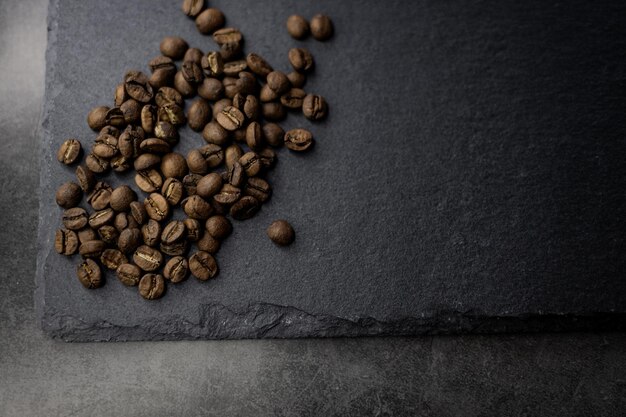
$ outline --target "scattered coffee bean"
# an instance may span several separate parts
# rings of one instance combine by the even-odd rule
[[[117,270],[120,265],[129,263],[126,257],[120,250],[114,249],[105,249],[102,253],[100,260],[103,266],[109,269],[113,270]]]
[[[232,226],[229,220],[224,216],[220,215],[216,215],[208,218],[205,224],[206,231],[213,237],[216,239],[222,240],[228,237],[232,232]]]
[[[135,123],[140,120],[141,114],[142,105],[134,99],[129,99],[123,102],[119,108],[122,113],[124,118],[124,122],[127,124]]]
[[[142,241],[142,235],[141,231],[137,228],[128,228],[121,231],[118,240],[117,245],[120,250],[124,253],[132,253],[141,245]],[[146,227],[145,225],[142,227]]]
[[[92,190],[95,185],[96,181],[95,175],[84,165],[81,165],[76,168],[76,177],[78,181],[79,185],[83,191],[83,192],[88,193]]]
[[[83,243],[92,240],[97,240],[98,237],[96,232],[92,229],[90,227],[86,227],[81,229],[76,232],[78,237],[79,243]]]
[[[81,152],[81,146],[80,142],[76,139],[68,139],[61,145],[57,153],[57,160],[62,163],[66,165],[70,165],[76,162]]]
[[[156,191],[160,189],[163,184],[163,180],[159,172],[153,169],[147,169],[149,170],[138,171],[135,177],[135,182],[138,187],[143,191],[147,193],[151,193]]]
[[[184,192],[184,187],[181,181],[175,178],[168,178],[164,183],[161,192],[163,196],[169,204],[171,206],[175,206],[179,204],[182,199]]]
[[[226,174],[227,179],[228,183],[236,187],[241,187],[244,183],[246,179],[246,175],[244,170],[242,166],[239,162],[235,162],[228,170]]]
[[[291,88],[288,92],[281,96],[280,100],[283,105],[288,108],[293,109],[298,109],[302,108],[303,102],[306,96],[306,92],[299,88]]]
[[[149,153],[145,153],[138,156],[134,161],[134,169],[137,171],[142,171],[159,166],[161,163],[161,157],[158,155]]]
[[[301,88],[305,85],[306,81],[306,75],[297,71],[293,71],[288,74],[287,75],[288,80],[289,78],[290,83],[293,88]]]
[[[92,109],[89,113],[87,117],[87,121],[88,125],[91,129],[95,131],[99,131],[107,125],[106,121],[106,117],[108,110],[109,112],[109,107],[105,106],[99,106]]]
[[[142,273],[140,268],[133,264],[128,263],[124,263],[119,265],[116,271],[116,274],[118,278],[124,285],[129,286],[137,286],[141,278]]]
[[[218,113],[216,117],[216,121],[225,129],[231,131],[235,130],[243,126],[244,120],[245,122],[245,117],[242,112],[238,109],[232,106],[228,106]]]
[[[166,178],[183,178],[187,174],[188,170],[187,163],[183,155],[178,153],[172,152],[163,156],[161,162],[161,171]]]
[[[260,208],[259,202],[254,197],[250,196],[243,196],[240,200],[233,204],[230,210],[230,214],[233,219],[238,220],[244,220],[248,219],[252,217],[257,213]]]
[[[55,249],[57,253],[69,256],[76,253],[79,244],[77,235],[75,231],[64,229],[57,229],[55,236]]]
[[[220,204],[226,205],[230,205],[234,203],[239,199],[241,195],[241,191],[240,189],[229,184],[224,184],[218,194],[213,197],[215,201],[216,201]]]
[[[133,217],[129,215],[126,213],[118,213],[115,217],[113,222],[113,226],[115,227],[118,232],[121,232],[129,227],[129,217],[131,218]]]
[[[262,111],[263,117],[270,121],[279,121],[283,120],[287,116],[285,108],[281,103],[277,102],[270,102],[262,104]]]
[[[112,245],[116,243],[119,235],[119,233],[115,226],[111,225],[104,225],[99,228],[97,232],[100,239],[107,244]]]
[[[99,174],[105,173],[110,167],[109,161],[98,156],[92,153],[86,156],[85,165],[93,172]]]
[[[195,85],[200,83],[204,79],[204,75],[201,66],[197,63],[193,61],[184,61],[181,67],[181,71],[186,81],[191,84]]]
[[[246,152],[239,160],[239,162],[243,168],[245,172],[248,177],[253,177],[257,175],[260,171],[262,166],[258,156],[255,152]]]
[[[183,255],[187,252],[188,246],[188,241],[184,240],[168,244],[161,242],[160,247],[161,252],[167,255],[172,256],[179,256]]]
[[[113,222],[115,216],[115,212],[111,207],[105,209],[97,211],[89,216],[88,224],[94,229],[97,229],[106,224],[109,224]]]
[[[211,107],[207,101],[203,99],[198,99],[192,103],[189,109],[187,117],[189,127],[195,131],[201,131],[211,119],[212,115]]]
[[[297,15],[291,15],[287,20],[286,24],[288,33],[295,39],[303,39],[308,36],[309,32],[309,24],[305,18],[301,16]]]
[[[182,4],[182,9],[184,14],[190,17],[196,17],[201,13],[204,8],[204,0],[184,0]]]
[[[264,143],[263,132],[261,126],[258,122],[252,121],[248,126],[246,130],[246,142],[248,146],[251,150],[257,151],[263,148]]]
[[[207,100],[216,101],[222,98],[225,92],[224,87],[221,81],[215,78],[210,78],[206,77],[203,81],[198,87],[197,92],[199,96]]]
[[[126,75],[124,81],[126,92],[132,98],[142,103],[148,103],[152,99],[154,95],[152,87],[148,81],[148,77],[143,73],[139,71],[129,71]]]
[[[253,177],[248,179],[246,184],[243,190],[244,195],[248,195],[253,197],[257,199],[260,203],[264,203],[270,198],[271,194],[271,188],[268,182],[263,179],[257,177]]]
[[[185,224],[181,221],[177,220],[173,220],[164,227],[161,237],[161,242],[165,244],[171,244],[175,242],[181,241],[186,235],[186,231]]]
[[[201,175],[192,173],[185,176],[182,181],[186,194],[190,196],[196,194],[196,188],[198,183],[202,177]]]
[[[310,25],[310,30],[312,35],[316,40],[320,41],[324,41],[332,37],[334,31],[332,22],[328,16],[320,14],[314,16],[311,20]]]
[[[113,136],[106,134],[100,134],[96,139],[94,145],[92,149],[92,153],[97,156],[104,159],[109,159],[116,155],[119,151],[118,146],[118,140]]]
[[[328,107],[326,102],[323,97],[318,95],[308,94],[304,99],[302,103],[302,109],[303,115],[307,118],[311,120],[321,120],[326,116]]]
[[[288,57],[291,64],[294,69],[299,72],[304,72],[308,71],[312,68],[314,64],[314,60],[312,55],[307,49],[303,48],[293,48],[288,52]]]
[[[178,283],[184,281],[187,277],[189,269],[189,265],[187,259],[182,256],[175,256],[168,261],[165,265],[163,272],[163,277],[173,283]]]
[[[174,60],[178,60],[182,59],[184,55],[188,48],[187,42],[183,39],[179,37],[173,36],[169,36],[164,38],[163,38],[160,44],[160,50],[163,55],[170,58]]]
[[[277,160],[276,154],[273,150],[269,148],[265,148],[258,152],[258,156],[261,163],[263,167],[267,169],[271,169],[275,164]]]
[[[203,58],[204,54],[200,49],[196,48],[189,48],[186,52],[183,58],[183,62],[187,61],[191,61],[194,62],[199,65],[201,64],[202,56]]]
[[[121,185],[112,191],[110,201],[110,205],[112,209],[118,212],[127,212],[130,208],[130,204],[137,199],[136,193],[129,187],[125,185]]]
[[[266,77],[269,73],[273,71],[272,66],[264,59],[260,55],[253,53],[249,53],[246,58],[247,65],[250,70],[256,74],[261,77]]]
[[[143,140],[140,144],[140,150],[143,152],[155,154],[165,154],[171,152],[171,148],[169,144],[165,141],[161,139],[155,138],[150,138]]]
[[[168,217],[169,213],[169,206],[167,200],[160,194],[156,193],[152,193],[145,199],[144,203],[148,216],[152,219],[157,221],[161,221]]]
[[[235,43],[239,43],[242,41],[243,37],[241,33],[238,29],[232,28],[225,28],[218,30],[213,33],[213,38],[215,42],[219,45],[231,44]]]
[[[220,240],[213,237],[210,234],[206,233],[196,243],[196,247],[200,250],[211,254],[215,254],[219,251],[221,244]]]
[[[287,221],[283,220],[276,220],[270,224],[266,232],[269,238],[275,243],[281,246],[286,246],[290,244],[294,241],[295,237],[295,232],[293,228]]]
[[[88,241],[83,243],[79,246],[79,254],[84,258],[99,258],[106,247],[105,241],[97,240]]]
[[[143,276],[140,281],[138,285],[139,293],[144,299],[151,300],[160,298],[163,294],[165,290],[165,283],[162,275],[158,274],[154,274],[150,273]]]
[[[311,133],[307,130],[297,128],[299,129],[293,129],[285,133],[284,140],[285,146],[289,149],[293,151],[304,151],[310,148],[313,143],[313,137]]]
[[[208,218],[212,213],[212,207],[203,198],[198,195],[191,195],[182,201],[181,206],[186,214],[191,218],[201,220]]]
[[[179,93],[186,98],[193,97],[196,93],[197,89],[196,86],[188,82],[181,71],[178,71],[174,77],[174,86]]]
[[[241,157],[244,153],[241,147],[236,144],[234,144],[226,148],[224,152],[224,161],[227,169],[230,169],[235,162],[238,162]],[[282,142],[282,136],[281,139]]]
[[[204,72],[207,77],[219,77],[223,75],[224,62],[221,54],[217,52],[209,52],[201,59],[201,66]]]
[[[288,91],[290,87],[290,83],[287,77],[283,72],[277,71],[271,71],[267,76],[267,86],[278,95],[281,95]]]
[[[195,23],[197,28],[200,33],[205,34],[210,34],[223,27],[225,23],[225,18],[223,14],[220,10],[213,8],[209,8],[200,13],[196,18]]]
[[[200,251],[193,254],[189,260],[189,267],[192,274],[198,279],[204,281],[215,277],[218,273],[218,268],[217,263],[211,254],[203,251]]]
[[[186,218],[183,222],[185,226],[186,234],[186,240],[193,242],[199,240],[202,234],[202,230],[200,222],[196,219]]]
[[[264,137],[267,143],[271,146],[275,147],[279,147],[283,145],[285,131],[278,124],[269,122],[271,123],[265,123],[262,128]]]
[[[85,259],[77,268],[77,276],[79,280],[84,287],[88,289],[92,289],[100,287],[102,284],[102,276],[100,268],[94,260],[90,259]]]
[[[157,270],[161,265],[163,261],[163,255],[157,250],[151,247],[146,245],[142,245],[137,248],[133,255],[133,259],[134,263],[138,266],[144,271],[149,272]]]
[[[161,231],[161,226],[156,220],[150,219],[147,224],[143,225],[141,229],[142,237],[145,244],[152,247],[157,245],[160,241]]]
[[[56,197],[56,203],[61,207],[67,209],[77,206],[80,202],[82,197],[82,191],[81,187],[77,184],[73,182],[68,182],[63,184],[57,189],[55,199]]]

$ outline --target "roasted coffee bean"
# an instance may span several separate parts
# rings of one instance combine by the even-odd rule
[[[237,61],[225,62],[223,71],[225,75],[231,77],[239,76],[238,75],[241,71],[245,71],[247,68],[247,62],[244,60],[235,60]]]
[[[213,8],[209,8],[200,13],[196,18],[195,23],[197,28],[200,33],[205,34],[210,34],[223,27],[225,23],[225,18],[223,14],[220,10]]]
[[[106,224],[109,224],[113,222],[115,215],[115,213],[113,209],[109,207],[102,210],[97,211],[89,216],[89,224],[93,229],[97,229]]]
[[[197,84],[201,83],[204,78],[203,70],[199,64],[193,61],[184,61],[181,67],[181,71],[186,81],[191,84]]]
[[[57,229],[55,236],[55,249],[57,253],[69,256],[77,252],[79,242],[77,234],[74,231],[65,229]]]
[[[152,105],[146,105],[142,108],[141,115],[141,126],[145,133],[149,134],[154,131],[154,127],[157,122],[157,110],[156,106]]]
[[[283,220],[276,220],[270,224],[266,232],[268,236],[272,241],[278,245],[282,246],[286,246],[290,244],[294,241],[295,237],[295,232],[293,228],[287,221]]]
[[[224,184],[218,193],[212,198],[220,204],[224,205],[228,205],[232,204],[238,200],[242,194],[240,189],[229,184]]]
[[[219,113],[221,113],[226,107],[231,106],[232,106],[232,99],[228,98],[224,98],[217,101],[213,106],[213,119],[215,119]]]
[[[126,213],[118,213],[115,217],[113,223],[114,226],[118,232],[120,232],[128,228],[129,226],[129,218],[133,217]]]
[[[130,159],[125,157],[121,155],[116,155],[118,156],[115,156],[111,159],[110,164],[111,168],[116,172],[123,172],[127,171],[131,168],[131,164]]]
[[[271,102],[269,103],[264,103],[262,106],[262,113],[263,117],[269,121],[279,121],[283,120],[287,116],[285,108],[281,103],[277,102]]]
[[[253,177],[257,175],[260,171],[262,166],[260,160],[258,156],[255,152],[246,152],[239,160],[239,162],[245,171],[246,175],[249,177]]]
[[[171,36],[163,38],[160,44],[160,50],[163,55],[170,58],[174,60],[178,60],[182,59],[184,55],[188,48],[187,42],[183,39],[179,37]]]
[[[224,64],[223,59],[220,53],[212,51],[207,53],[201,60],[201,67],[207,77],[219,77],[223,75]]]
[[[164,183],[161,192],[163,196],[166,200],[170,206],[175,206],[179,204],[182,199],[184,192],[184,187],[181,181],[177,179],[173,178],[168,178]]]
[[[281,96],[280,100],[283,105],[288,108],[293,109],[298,109],[302,108],[303,101],[306,96],[306,92],[304,90],[297,88],[291,88],[288,92]]]
[[[77,184],[73,182],[68,182],[63,184],[57,189],[55,199],[56,197],[56,203],[61,207],[67,209],[77,206],[80,202],[82,198],[82,191],[81,187]]]
[[[223,149],[219,146],[214,144],[207,144],[198,149],[207,162],[210,168],[213,168],[221,165],[224,159],[224,153]]]
[[[224,87],[221,81],[215,78],[205,78],[202,83],[198,87],[197,92],[199,96],[207,100],[216,101],[220,99],[224,96]]]
[[[309,33],[309,24],[305,18],[301,16],[297,15],[291,15],[287,20],[286,25],[288,33],[295,39],[303,39],[307,37]]]
[[[194,62],[199,65],[201,64],[202,56],[203,58],[204,54],[200,49],[196,48],[189,48],[186,52],[183,58],[183,62],[187,61],[191,61]]]
[[[211,119],[212,115],[212,111],[210,105],[206,100],[202,99],[198,99],[193,102],[189,109],[187,116],[188,124],[191,129],[195,131],[201,131],[207,124]]]
[[[122,127],[126,124],[124,115],[119,107],[113,107],[107,112],[105,117],[105,121],[107,125],[111,125],[115,127]]]
[[[117,144],[120,154],[126,158],[136,158],[139,156],[144,137],[144,132],[142,128],[130,125],[120,134]]]
[[[57,160],[62,163],[66,165],[70,165],[76,162],[81,152],[81,146],[80,142],[76,139],[68,139],[61,145],[57,153]]]
[[[283,145],[285,132],[278,124],[269,122],[271,123],[265,123],[262,128],[264,137],[267,143],[271,146],[275,147],[279,147]]]
[[[114,138],[119,138],[121,131],[116,127],[108,125],[106,125],[100,130],[99,134],[106,134],[116,137]]]
[[[239,93],[246,95],[255,95],[258,93],[259,85],[255,76],[255,75],[247,71],[241,71],[238,76],[236,84],[237,89]]]
[[[135,177],[135,182],[138,187],[143,191],[147,193],[151,193],[156,191],[160,189],[163,184],[163,180],[161,176],[157,170],[153,169],[138,171]]]
[[[94,145],[92,149],[92,153],[100,158],[109,159],[111,158],[119,152],[118,147],[118,139],[113,136],[106,134],[100,134],[96,139]]]
[[[142,237],[145,244],[149,246],[156,246],[160,242],[161,228],[160,224],[156,220],[150,219],[147,224],[143,225],[141,229]]]
[[[137,228],[129,228],[123,230],[120,234],[117,245],[120,250],[125,253],[132,253],[141,245],[142,241],[142,235],[141,231]]]
[[[79,185],[84,192],[87,193],[91,192],[91,191],[95,185],[96,181],[95,175],[84,165],[81,165],[76,168],[76,175]]]
[[[129,97],[126,92],[125,88],[124,83],[119,83],[115,89],[114,104],[117,107],[121,106],[121,104],[129,98]]]
[[[215,121],[211,121],[205,125],[202,131],[202,136],[204,140],[208,143],[222,146],[228,143],[229,138],[228,131]]]
[[[240,86],[238,84],[238,79],[233,77],[225,77],[222,81],[224,86],[225,96],[231,100],[240,90]],[[218,112],[216,114],[214,109],[214,117],[217,117]]]
[[[313,137],[311,133],[307,130],[298,128],[299,129],[292,129],[285,133],[284,140],[285,146],[289,149],[293,151],[304,151],[308,149],[312,146],[313,142]]]
[[[225,156],[224,157],[224,161],[227,169],[231,168],[235,162],[238,162],[241,157],[244,153],[241,147],[236,144],[234,144],[226,148],[224,152]],[[282,136],[281,139],[282,141]]]
[[[232,99],[232,106],[243,112],[243,108],[245,103],[245,95],[241,94],[242,93],[237,93]]]
[[[252,121],[248,126],[246,130],[246,143],[250,149],[256,151],[261,149],[264,145],[263,133],[261,126],[258,122]]]
[[[305,85],[306,81],[306,75],[297,71],[293,71],[288,74],[287,75],[288,80],[289,78],[290,83],[293,88],[301,88]]]
[[[224,28],[218,30],[213,33],[213,38],[215,42],[219,45],[234,43],[239,43],[244,39],[241,33],[238,29],[232,28]]]
[[[152,87],[148,81],[148,77],[143,73],[139,71],[130,71],[126,73],[124,81],[126,91],[129,96],[141,103],[147,103],[152,99],[154,95]]]
[[[155,249],[151,247],[146,245],[142,245],[137,248],[133,255],[133,262],[144,271],[148,272],[157,270],[163,262],[163,257],[162,253]]]
[[[139,267],[133,264],[127,263],[119,265],[116,271],[116,275],[120,282],[127,286],[137,286],[141,278],[142,271]]]
[[[86,227],[81,229],[76,232],[78,237],[79,243],[83,243],[92,240],[97,240],[98,238],[96,231],[95,231],[89,227]]]
[[[164,140],[172,146],[176,145],[179,140],[179,135],[177,130],[171,123],[167,122],[160,121],[155,125],[154,132],[155,136],[160,139]]]
[[[178,283],[184,281],[187,277],[189,269],[189,265],[187,259],[182,256],[175,256],[166,263],[164,267],[163,274],[164,278],[168,280],[173,283]]]
[[[181,221],[177,220],[173,220],[164,227],[161,237],[161,242],[165,244],[171,244],[178,241],[183,240],[186,235],[186,231],[185,224]]]
[[[160,169],[163,174],[166,178],[183,178],[188,172],[187,163],[184,156],[178,153],[173,152],[166,154],[162,157]]]
[[[294,69],[299,72],[305,72],[310,70],[314,65],[314,60],[312,55],[307,49],[303,48],[291,48],[288,54],[288,57],[291,64]]]
[[[111,194],[113,190],[111,186],[104,182],[97,182],[94,187],[92,192],[88,195],[87,201],[92,207],[95,210],[101,210],[109,206]]]
[[[145,207],[141,202],[137,201],[132,201],[130,204],[130,212],[132,217],[138,225],[141,225],[148,221],[148,216]]]
[[[106,117],[108,110],[109,112],[109,107],[105,106],[99,106],[92,109],[89,113],[87,117],[87,121],[88,125],[92,130],[96,131],[100,131],[103,127],[107,125],[106,121]]]
[[[136,193],[129,187],[125,185],[122,185],[113,190],[111,194],[110,203],[111,208],[116,211],[120,212],[124,212],[130,210],[130,204],[137,199]]]
[[[196,188],[198,183],[202,177],[201,175],[192,173],[185,176],[182,181],[185,191],[187,195],[195,195],[196,193]]]
[[[259,55],[254,53],[249,53],[246,58],[247,65],[250,70],[259,76],[265,78],[273,69],[269,63]]]
[[[233,141],[238,142],[245,143],[245,138],[246,130],[245,128],[241,128],[231,132],[231,136],[233,140]]]
[[[273,101],[279,98],[279,95],[266,84],[261,88],[259,96],[260,101],[264,103]]]
[[[229,61],[238,58],[242,53],[242,42],[231,42],[220,45],[220,50],[219,52],[224,61]]]
[[[176,72],[176,71],[173,72],[169,70],[162,69],[158,69],[152,73],[148,79],[148,82],[153,89],[153,90],[157,90],[160,88],[172,85]]]
[[[119,108],[122,113],[124,117],[125,124],[130,124],[135,123],[140,120],[141,112],[142,105],[134,99],[127,99]]]
[[[197,248],[202,251],[207,252],[211,254],[215,254],[219,251],[221,244],[220,240],[213,237],[208,233],[205,233],[196,243]]]
[[[178,71],[174,77],[174,86],[181,95],[186,98],[193,97],[196,93],[197,87],[193,84],[188,82],[181,71]]]
[[[232,106],[227,106],[229,107],[224,108],[221,112],[217,114],[216,121],[225,129],[231,131],[238,129],[243,126],[244,120],[245,122],[245,117],[241,111],[236,108]]]
[[[150,69],[153,73],[160,70],[168,72],[173,75],[176,71],[176,65],[170,57],[159,55],[150,61],[148,65]]]
[[[204,0],[183,0],[182,6],[182,10],[184,14],[190,17],[194,18],[200,14],[204,8]]]
[[[160,298],[163,294],[165,290],[165,285],[164,278],[159,274],[151,274],[145,274],[141,279],[138,286],[139,293],[143,298],[148,300],[152,300]]]
[[[97,259],[100,257],[106,246],[102,240],[91,240],[93,241],[88,241],[81,244],[79,248],[79,254],[84,258],[92,258]]]
[[[189,267],[192,274],[198,279],[204,281],[215,277],[218,273],[218,267],[217,263],[211,254],[203,251],[200,251],[193,254],[189,260]]]
[[[96,262],[91,259],[85,259],[82,263],[78,265],[77,270],[77,276],[79,280],[84,287],[88,289],[92,289],[100,287],[102,284],[102,276],[100,268]]]
[[[259,114],[260,105],[258,100],[256,96],[250,94],[246,96],[245,102],[243,108],[243,112],[247,119],[251,120],[255,120],[258,118]]]
[[[203,175],[207,173],[209,169],[208,164],[201,152],[197,149],[192,149],[187,155],[186,161],[190,172]]]
[[[221,215],[216,215],[208,218],[205,224],[206,232],[216,239],[222,240],[228,237],[232,232],[232,226],[229,220],[225,217]]]
[[[303,115],[307,118],[311,120],[321,120],[326,116],[328,107],[326,102],[323,97],[318,95],[308,94],[304,99],[302,105],[302,109]]]
[[[161,107],[172,104],[175,104],[181,107],[185,106],[184,105],[184,100],[182,96],[176,89],[169,87],[161,87],[158,91],[155,97],[155,101],[158,107]]]
[[[332,37],[334,31],[332,22],[330,18],[326,15],[318,14],[311,19],[310,28],[311,33],[314,38],[319,41],[324,41]]]
[[[273,150],[269,148],[264,148],[266,149],[263,149],[257,153],[261,162],[262,166],[267,169],[272,168],[275,164],[277,160],[276,154]]]
[[[181,202],[181,206],[188,217],[195,219],[202,220],[208,218],[212,213],[212,207],[201,197],[197,195],[191,195],[185,199]]]
[[[242,166],[239,162],[235,162],[227,172],[227,177],[228,183],[236,187],[240,187],[244,184],[246,179],[246,175],[244,170]]]
[[[200,222],[196,219],[186,218],[183,222],[185,226],[186,234],[185,238],[189,241],[194,242],[200,239],[202,232],[202,228]]]
[[[152,193],[145,199],[144,203],[148,216],[152,219],[157,221],[161,221],[168,217],[169,213],[169,206],[167,200],[160,194],[156,193]]]
[[[165,254],[171,256],[178,256],[183,255],[187,252],[188,248],[188,243],[185,239],[180,241],[169,244],[161,243],[160,246],[160,250]]]
[[[238,220],[244,220],[248,219],[252,217],[259,211],[260,205],[258,201],[254,197],[250,196],[245,196],[231,206],[230,210],[230,214],[233,219]]]
[[[182,107],[175,104],[167,104],[158,108],[158,116],[159,120],[165,121],[170,123],[175,126],[183,125],[186,121],[186,117],[184,111]]]
[[[93,154],[88,154],[85,160],[85,165],[93,172],[99,174],[105,173],[110,167],[109,161],[98,156]]]
[[[210,173],[201,178],[197,183],[196,192],[200,197],[207,199],[211,198],[214,195],[221,189],[223,183],[222,178],[219,174],[215,173]]]
[[[116,249],[105,249],[102,254],[100,258],[102,265],[111,270],[117,270],[120,265],[128,263],[128,260],[124,254],[120,251]]]
[[[283,72],[279,71],[273,71],[267,75],[267,84],[277,95],[281,95],[287,92],[290,87],[290,83],[287,77]]]
[[[119,234],[118,230],[114,226],[110,225],[104,225],[98,229],[98,235],[102,241],[107,244],[111,245],[115,244],[118,238]]]
[[[170,153],[171,149],[170,145],[165,141],[161,139],[155,138],[149,138],[142,141],[140,147],[141,151],[147,153],[157,154],[161,154]],[[159,161],[160,164],[160,158]]]
[[[243,190],[243,194],[251,196],[257,199],[260,203],[264,203],[270,198],[271,194],[271,188],[268,182],[260,178],[256,177],[251,177],[253,178],[249,178]]]

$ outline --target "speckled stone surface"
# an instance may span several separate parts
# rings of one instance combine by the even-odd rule
[[[314,125],[299,116],[288,117],[285,127],[310,127],[318,144],[308,155],[294,155],[283,149],[271,178],[274,196],[253,220],[235,223],[235,230],[218,254],[220,277],[204,284],[193,279],[169,288],[163,300],[148,302],[110,276],[102,289],[87,292],[76,280],[74,270],[79,259],[66,259],[53,252],[54,231],[60,221],[60,210],[54,204],[54,189],[73,174],[54,160],[55,149],[67,137],[76,136],[88,147],[94,136],[85,123],[86,112],[93,106],[111,103],[115,86],[128,68],[147,70],[147,61],[157,55],[161,37],[178,34],[205,51],[216,46],[180,13],[177,1],[108,2],[53,0],[50,6],[44,119],[36,302],[44,330],[53,337],[69,341],[332,336],[616,328],[624,321],[626,292],[624,237],[625,141],[624,95],[626,30],[623,3],[599,7],[579,1],[566,4],[500,2],[496,3],[316,2],[211,2],[226,13],[228,24],[244,31],[247,51],[257,51],[278,69],[288,70],[287,51],[292,46],[307,46],[316,57],[316,69],[304,88],[327,97],[331,117]],[[331,15],[337,28],[332,42],[293,41],[284,30],[285,17],[295,12],[308,16],[320,11]],[[271,245],[263,231],[275,218],[287,218],[298,232],[295,244],[285,249]],[[204,142],[186,127],[177,151],[182,153]],[[107,181],[116,184],[128,177],[108,176]]]

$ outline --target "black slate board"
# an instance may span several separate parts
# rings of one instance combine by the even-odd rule
[[[160,38],[177,34],[203,50],[216,48],[210,38],[201,36],[179,9],[179,1],[85,1],[53,0],[50,6],[42,159],[37,306],[46,333],[68,341],[336,336],[611,328],[622,328],[626,311],[625,250],[625,166],[626,4],[617,1],[598,4],[580,1],[561,3],[501,1],[467,2],[211,1],[226,13],[228,25],[240,28],[246,36],[246,50],[260,53],[278,69],[288,70],[287,50],[300,44],[312,50],[318,64],[305,89],[326,96],[332,110],[326,122],[312,124],[299,116],[290,116],[284,126],[311,128],[318,144],[308,155],[295,155],[283,149],[271,178],[274,197],[252,221],[239,222],[217,256],[221,271],[217,279],[204,283],[193,279],[169,288],[163,299],[149,303],[110,275],[104,288],[88,292],[76,280],[74,270],[79,259],[66,259],[54,253],[53,238],[62,213],[54,203],[54,190],[74,172],[53,160],[57,147],[67,137],[79,137],[87,147],[94,136],[84,121],[90,107],[111,103],[115,86],[128,68],[147,70],[147,61],[157,55]],[[330,42],[294,41],[287,35],[283,23],[292,12],[309,17],[318,12],[328,13],[336,24],[336,35]],[[288,218],[298,232],[295,244],[285,249],[270,244],[263,231],[275,218]],[[183,153],[203,143],[200,136],[185,128],[178,151]],[[106,181],[120,183],[112,174]]]

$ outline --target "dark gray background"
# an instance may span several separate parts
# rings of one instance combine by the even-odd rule
[[[39,109],[43,93],[46,0],[26,0],[18,2],[0,1],[0,97],[0,169],[2,176],[0,203],[3,227],[0,234],[0,325],[0,416],[64,416],[275,415],[290,416],[313,415],[531,416],[540,415],[586,416],[590,415],[621,416],[626,406],[626,335],[622,333],[550,334],[526,335],[336,339],[67,344],[50,340],[42,334],[33,307],[38,197],[38,141]]]

